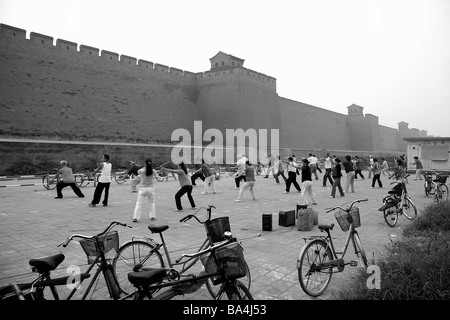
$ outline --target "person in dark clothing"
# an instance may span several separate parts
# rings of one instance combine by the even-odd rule
[[[348,155],[344,158],[347,160],[343,162],[343,164],[346,174],[346,180],[345,189],[345,193],[349,193],[349,188],[353,194],[354,190],[354,183],[355,177],[354,166],[352,162],[351,161],[351,156]]]
[[[301,188],[296,180],[297,172],[300,168],[294,161],[294,157],[289,157],[288,160],[289,160],[288,165],[288,178],[286,181],[286,190],[282,193],[289,193],[291,184],[293,184],[295,188],[296,188],[298,192],[301,192]]]
[[[338,189],[341,196],[341,197],[345,196],[340,182],[342,175],[341,170],[342,170],[339,158],[335,158],[334,161],[335,165],[332,170],[333,185],[332,187],[331,198],[335,198],[336,188]]]
[[[362,163],[358,156],[355,156],[354,165],[355,175],[355,179],[357,179],[358,175],[364,180],[366,179],[362,173]]]
[[[200,164],[196,164],[195,167],[195,171],[191,177],[191,182],[192,186],[196,186],[195,180],[196,181],[199,177],[204,183],[205,179],[205,178],[202,172],[201,171],[197,171],[201,168],[201,166]]]
[[[166,172],[174,173],[178,175],[178,180],[181,188],[179,190],[175,195],[175,201],[177,209],[174,210],[180,212],[184,210],[181,203],[181,197],[186,193],[192,209],[196,209],[196,205],[192,196],[192,192],[193,188],[189,180],[190,180],[187,171],[185,164],[182,161],[179,165],[179,169],[174,170],[172,169],[164,168],[163,170],[168,171]]]

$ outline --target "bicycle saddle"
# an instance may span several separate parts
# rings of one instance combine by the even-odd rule
[[[134,272],[128,273],[128,280],[135,286],[137,286],[142,287],[151,285],[155,283],[158,283],[162,281],[166,274],[166,270],[163,268],[159,268],[157,269],[150,269],[146,271],[138,272]]]
[[[330,225],[326,224],[322,224],[318,225],[318,228],[321,230],[333,230],[334,225],[333,223]]]
[[[161,233],[168,229],[170,227],[167,225],[156,226],[154,225],[149,225],[148,227],[151,232],[154,233]]]
[[[55,270],[58,266],[65,258],[64,254],[60,253],[59,254],[42,258],[29,260],[29,263],[33,270],[39,273],[43,273],[48,272],[52,270]]]

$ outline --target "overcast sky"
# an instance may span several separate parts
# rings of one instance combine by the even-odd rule
[[[193,72],[203,72],[210,68],[209,59],[220,51],[245,59],[244,67],[277,78],[277,93],[283,97],[347,115],[347,107],[354,103],[364,107],[364,113],[378,116],[380,125],[397,128],[400,121],[409,122],[409,127],[427,131],[430,135],[450,137],[450,0],[307,0],[279,1],[251,0],[160,0],[156,1],[112,0],[69,1],[63,0],[0,0],[0,22],[27,30],[27,39],[31,31],[62,39],[166,65]]]

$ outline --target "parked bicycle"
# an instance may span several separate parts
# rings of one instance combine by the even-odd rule
[[[346,265],[356,267],[358,264],[356,261],[349,261],[343,260],[351,240],[355,253],[359,260],[359,265],[365,269],[368,267],[368,261],[356,228],[361,225],[359,210],[354,204],[366,201],[369,199],[354,200],[348,208],[337,206],[325,209],[327,213],[339,209],[334,215],[341,228],[344,232],[348,231],[345,243],[341,252],[336,252],[330,230],[333,230],[334,224],[326,225],[317,225],[321,232],[326,232],[327,236],[315,236],[304,238],[305,243],[299,255],[297,262],[298,275],[300,284],[304,292],[309,295],[315,297],[320,296],[326,289],[331,280],[332,274],[336,272],[343,272]]]
[[[383,212],[384,220],[390,227],[394,227],[398,221],[398,215],[404,215],[407,219],[412,220],[417,217],[417,209],[415,205],[408,195],[406,187],[404,180],[398,180],[390,184],[395,186],[388,192],[389,195],[383,198],[383,206],[378,209],[378,210]],[[410,175],[408,175],[404,178],[406,178]]]
[[[98,182],[99,174],[95,174],[95,170],[93,170],[89,168],[85,168],[81,173],[78,173],[74,175],[77,186],[81,188],[86,186],[92,182],[95,187]]]
[[[171,162],[169,161],[168,161],[155,168],[156,174],[155,179],[160,182],[161,182],[164,180],[168,181],[169,177],[169,173],[168,172],[164,170],[164,166]],[[175,174],[171,172],[171,176],[176,180]]]
[[[424,186],[425,190],[425,194],[426,196],[430,195],[434,195],[434,201],[437,202],[444,201],[448,199],[449,191],[448,187],[446,184],[447,178],[448,176],[442,173],[432,170],[424,174],[425,178]],[[433,179],[433,175],[435,175],[435,179]]]
[[[42,183],[45,189],[49,190],[53,190],[55,189],[57,184],[59,181],[59,174],[57,177],[56,174],[58,170],[59,169],[54,169],[51,171],[46,173],[42,178]]]
[[[123,244],[119,249],[117,256],[113,262],[113,268],[119,282],[120,287],[125,294],[131,293],[134,289],[132,285],[128,282],[128,273],[132,271],[137,272],[154,268],[160,269],[166,267],[160,251],[162,247],[167,261],[167,266],[164,276],[160,280],[171,281],[176,281],[183,277],[191,277],[185,273],[192,268],[199,260],[200,255],[194,255],[187,259],[179,258],[173,263],[165,241],[163,236],[163,232],[170,228],[166,225],[158,226],[152,225],[147,226],[151,232],[159,234],[162,243],[159,243],[151,238],[139,236],[133,236],[132,240]],[[204,225],[207,234],[205,239],[197,251],[201,252],[211,247],[216,243],[223,240],[223,236],[226,231],[230,232],[229,217],[221,217],[211,220],[212,205],[205,208],[199,208],[194,214],[190,214],[181,219],[180,222],[185,222],[193,218],[199,223]],[[207,290],[213,298],[218,296],[220,288],[211,278],[206,283]],[[251,278],[250,271],[244,259],[242,262],[245,268],[245,275],[241,280],[246,287],[250,290]],[[207,213],[207,217],[203,222],[197,218],[196,214],[202,209],[206,209]],[[175,269],[176,266],[180,266],[180,270]]]
[[[217,300],[225,299],[234,300],[253,300],[251,293],[245,285],[237,279],[246,276],[246,265],[241,246],[228,230],[224,235],[225,240],[205,249],[192,254],[184,254],[177,262],[181,262],[184,258],[188,260],[196,259],[200,258],[206,270],[182,278],[178,277],[174,280],[164,281],[167,276],[167,270],[164,268],[152,268],[138,272],[132,272],[128,274],[128,278],[137,290],[130,294],[135,300],[141,300],[145,299],[156,300],[169,300],[178,295],[190,294],[195,292],[206,282],[212,278],[213,283],[220,286],[217,294],[214,298]],[[168,288],[165,290],[158,290]]]
[[[134,173],[128,174],[128,171],[126,170],[122,171],[116,171],[114,174],[114,179],[116,183],[121,184],[125,183],[127,180],[131,179],[131,180],[135,178],[136,176]]]
[[[70,282],[74,276],[67,276],[55,278],[51,278],[51,271],[53,271],[63,262],[65,258],[64,254],[60,253],[55,255],[37,259],[31,259],[29,262],[33,272],[38,273],[38,277],[30,283],[25,283],[11,284],[0,288],[0,300],[15,299],[22,297],[26,300],[45,300],[44,289],[49,288],[54,300],[61,300],[57,289],[58,285],[67,287],[70,283],[73,288],[65,300],[70,300],[80,287],[79,285],[86,279],[90,278],[92,269],[96,267],[98,268],[80,300],[85,300],[91,291],[93,286],[97,281],[102,272],[111,299],[117,300],[121,298],[121,292],[110,261],[119,248],[119,237],[117,231],[111,231],[114,227],[118,225],[126,227],[132,227],[114,220],[105,230],[98,234],[93,236],[87,236],[79,234],[73,234],[60,244],[58,246],[66,247],[74,238],[81,238],[80,243],[87,256],[89,267],[85,272],[78,275],[78,284]]]

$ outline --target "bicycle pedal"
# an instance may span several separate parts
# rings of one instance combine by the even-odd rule
[[[356,261],[350,261],[350,264],[348,264],[352,267],[356,267],[358,264],[358,262]]]

